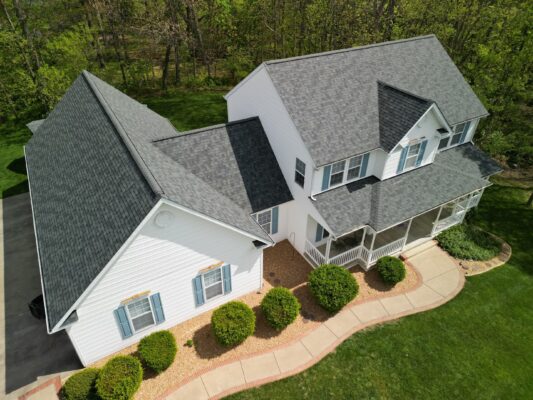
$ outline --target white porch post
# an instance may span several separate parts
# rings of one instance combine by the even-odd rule
[[[402,252],[404,248],[405,247],[408,236],[411,226],[412,222],[414,218],[411,218],[409,221],[408,228],[407,226],[406,234],[405,234],[401,250]]]
[[[326,247],[325,258],[325,262],[328,263],[329,263],[330,255],[331,242],[332,242],[331,236],[329,236],[327,242]]]
[[[368,265],[371,259],[373,251],[375,240],[377,234],[374,230],[371,245],[368,254],[368,258],[367,265]]]
[[[433,226],[431,234],[432,237],[434,234],[435,228],[437,223],[438,223],[442,210],[444,207],[444,205],[442,205],[439,209],[438,215],[437,216],[434,222],[433,221]]]
[[[365,226],[363,230],[363,234],[362,238],[361,243],[360,245],[364,247],[364,243],[366,235],[367,227]]]

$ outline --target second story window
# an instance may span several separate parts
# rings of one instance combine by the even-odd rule
[[[341,161],[340,161],[333,164],[331,170],[330,182],[330,186],[333,186],[342,183],[343,181],[345,165],[345,160]]]
[[[403,168],[408,169],[413,168],[416,164],[417,159],[421,148],[421,144],[417,142],[417,144],[410,146],[408,151],[407,156],[405,163],[405,167]]]
[[[355,179],[360,177],[360,174],[363,156],[357,156],[357,157],[350,158],[348,167],[347,180],[350,180]]]
[[[322,190],[326,190],[333,187],[352,182],[353,181],[367,176],[367,172],[370,155],[370,152],[327,165],[323,169]]]
[[[305,170],[306,166],[305,163],[300,160],[300,159],[296,158],[295,177],[295,182],[303,188],[305,183]]]
[[[463,143],[465,139],[470,126],[470,121],[467,121],[469,122],[459,124],[454,127],[454,132],[451,138],[450,145],[451,146],[455,145],[459,143]]]

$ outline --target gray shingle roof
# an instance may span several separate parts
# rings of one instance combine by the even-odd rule
[[[159,141],[154,143],[160,150],[189,171],[199,177],[216,190],[229,198],[240,207],[250,213],[266,209],[292,200],[292,196],[280,169],[262,126],[259,118],[253,118],[182,133],[175,137]]]
[[[136,228],[157,200],[138,167],[84,78],[80,76],[73,84],[53,111],[40,127],[38,134],[31,138],[25,149],[35,225],[46,305],[49,329],[55,326]]]
[[[341,235],[363,225],[370,225],[373,229],[380,231],[438,206],[470,192],[491,185],[485,178],[502,170],[496,162],[471,144],[465,144],[439,153],[432,164],[411,171],[383,181],[371,177],[316,195],[315,206],[336,235]]]
[[[393,87],[379,81],[377,84],[378,89],[379,127],[380,146],[389,153],[431,106],[432,102],[428,100],[418,97]]]
[[[317,166],[323,165],[380,147],[377,81],[381,81],[423,98],[434,100],[450,125],[470,119],[487,115],[487,111],[472,90],[435,36],[421,37],[332,52],[267,62],[266,68],[280,96]]]
[[[153,142],[159,139],[176,136],[177,132],[167,120],[89,73],[85,72],[74,83],[50,115],[40,126],[26,147],[26,154],[45,296],[49,329],[55,326],[108,262],[161,197],[251,234],[267,243],[272,240],[243,208],[162,152]]]

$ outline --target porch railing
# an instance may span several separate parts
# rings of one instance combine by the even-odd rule
[[[452,215],[448,217],[437,222],[434,227],[432,234],[436,234],[452,226],[461,222],[463,215],[465,211],[461,211],[460,213]]]
[[[406,238],[402,238],[381,247],[373,251],[372,251],[370,259],[368,264],[372,264],[380,258],[384,256],[394,254],[402,249]]]
[[[305,247],[305,253],[318,265],[325,264],[326,260],[325,256],[308,240],[306,240]]]
[[[343,266],[352,262],[359,258],[361,246],[358,246],[335,256],[331,258],[330,258],[328,263],[335,264],[341,266]]]
[[[359,257],[363,262],[364,260],[365,266],[366,264],[367,266],[370,255],[371,252],[365,247],[363,246],[360,247],[360,252]]]

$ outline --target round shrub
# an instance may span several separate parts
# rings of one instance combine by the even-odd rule
[[[339,266],[331,264],[326,264],[318,267],[309,274],[309,286],[312,293],[320,305],[329,312],[336,312],[341,309],[358,295],[359,287],[357,282],[350,272]]]
[[[388,284],[394,285],[400,282],[405,278],[406,274],[406,270],[403,262],[399,258],[388,256],[380,258],[377,262],[377,269],[383,281]]]
[[[175,337],[168,331],[158,331],[160,332],[155,332],[145,337],[140,341],[138,349],[141,360],[151,369],[158,374],[167,369],[173,362],[177,352],[177,347]]]
[[[97,400],[98,398],[96,391],[95,385],[99,370],[95,368],[87,368],[70,376],[62,387],[62,399],[67,400]]]
[[[291,291],[286,288],[281,287],[277,287],[269,290],[261,302],[261,307],[269,324],[276,330],[282,330],[285,328],[295,320],[299,313],[301,306],[297,298]]]
[[[141,363],[137,358],[130,356],[118,356],[109,360],[101,370],[98,376],[96,383],[97,394],[103,400],[127,400],[131,399],[140,386],[143,376],[143,372]]]
[[[225,346],[233,346],[242,343],[248,336],[252,335],[255,329],[255,324],[256,318],[252,309],[242,302],[232,301],[220,307],[213,312],[211,320],[212,328],[214,334],[219,343]]]

